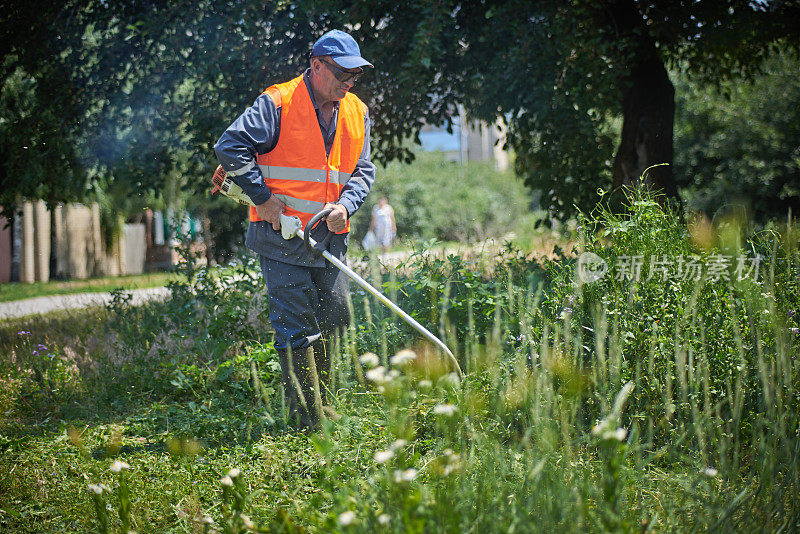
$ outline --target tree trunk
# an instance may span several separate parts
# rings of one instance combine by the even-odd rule
[[[628,72],[621,80],[622,89],[623,123],[620,142],[614,161],[613,187],[630,186],[643,182],[650,188],[680,201],[672,169],[673,155],[673,129],[675,105],[674,101],[675,91],[661,57],[634,2],[623,0],[614,4],[605,12],[617,30],[616,37],[622,45],[623,64]],[[669,165],[652,168],[643,174],[648,167],[665,163]]]
[[[679,198],[672,170],[673,150],[674,88],[661,61],[656,56],[653,61],[638,64],[632,69],[623,92],[623,124],[620,143],[615,157],[613,183],[614,187],[636,185],[641,180],[654,190],[659,190],[669,197]],[[648,167],[664,163],[669,165],[652,168],[643,175]]]

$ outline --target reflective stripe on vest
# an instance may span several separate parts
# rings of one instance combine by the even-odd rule
[[[302,76],[285,83],[272,86],[265,91],[281,109],[281,129],[278,142],[271,152],[257,155],[257,163],[267,186],[274,195],[286,204],[285,214],[298,216],[304,226],[312,216],[323,208],[325,203],[338,201],[343,188],[350,178],[363,148],[365,134],[364,125],[366,107],[356,96],[349,93],[340,101],[336,132],[330,154],[326,156],[324,143],[315,111]],[[250,221],[260,220],[254,207],[250,209]],[[349,221],[343,233],[349,231]]]
[[[266,179],[275,179],[316,182],[322,183],[326,183],[326,173],[324,169],[310,169],[290,167],[283,167],[263,165],[259,165],[262,175]],[[340,172],[336,170],[331,170],[331,182],[343,186],[348,182],[350,177],[348,174]]]

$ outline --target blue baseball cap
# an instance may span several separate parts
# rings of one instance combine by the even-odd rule
[[[312,49],[311,57],[324,56],[329,56],[340,66],[344,68],[349,69],[367,66],[373,67],[373,65],[361,57],[359,47],[355,40],[348,34],[340,30],[331,30],[320,37],[315,43]]]

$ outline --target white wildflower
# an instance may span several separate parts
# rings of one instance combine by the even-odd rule
[[[418,388],[421,389],[425,390],[430,389],[433,385],[431,381],[427,379],[422,379],[418,384]]]
[[[360,358],[360,362],[365,366],[373,368],[379,366],[379,358],[375,353],[370,352],[363,354]]]
[[[416,360],[417,356],[413,351],[407,349],[403,349],[393,356],[390,360],[391,364],[395,366],[402,367]]]
[[[609,429],[604,431],[600,436],[602,440],[607,441],[615,441],[615,440],[620,442],[624,441],[627,435],[627,430],[623,428],[619,428],[615,430]]]
[[[227,487],[231,487],[233,486],[233,482],[230,476],[226,475],[220,479],[220,484]]]
[[[385,513],[382,513],[378,518],[378,520],[379,524],[383,525],[387,525],[389,524],[391,519],[389,515]]]
[[[236,478],[240,476],[241,472],[238,468],[233,468],[228,471],[228,476],[232,478]]]
[[[452,416],[457,412],[457,407],[449,403],[439,404],[435,405],[432,412],[438,415],[448,416]]]
[[[409,482],[415,479],[418,473],[416,469],[411,468],[404,470],[394,470],[394,479],[396,483]]]
[[[592,431],[592,435],[599,436],[604,434],[608,428],[609,425],[607,420],[605,419],[600,421],[593,426]]]
[[[411,469],[407,469],[402,472],[402,479],[405,481],[409,482],[415,479],[419,471],[413,468],[409,468]]]
[[[703,473],[707,476],[712,478],[717,476],[718,472],[718,470],[712,467],[708,467],[704,469]]]
[[[212,525],[214,522],[213,518],[211,516],[207,515],[205,515],[202,519],[203,523],[207,524],[208,525]]]
[[[599,437],[602,440],[607,440],[611,441],[615,440],[621,442],[626,439],[628,432],[626,428],[613,428],[610,419],[604,419],[595,424],[592,430],[592,434]]]
[[[446,460],[446,464],[442,468],[442,475],[446,476],[452,473],[457,470],[461,467],[460,458],[460,454],[456,453],[451,449],[448,448],[443,451]]]
[[[390,446],[390,450],[392,451],[396,451],[404,447],[408,443],[406,440],[402,439],[396,439]]]
[[[109,493],[111,492],[111,488],[108,485],[104,484],[100,484],[99,487],[105,492]]]
[[[119,473],[123,470],[129,469],[130,465],[125,462],[120,460],[116,460],[111,464],[110,469],[113,473]]]
[[[103,493],[103,489],[100,485],[92,484],[88,484],[89,489],[96,494],[99,495]]]
[[[355,513],[352,511],[347,511],[342,513],[338,517],[338,521],[340,525],[345,526],[352,524],[355,519]]]
[[[386,370],[383,366],[379,366],[369,370],[364,374],[368,380],[375,383],[380,384],[388,381],[386,374]]]
[[[451,462],[444,466],[442,470],[442,474],[443,476],[447,476],[452,473],[459,469],[462,465],[458,462]]]
[[[376,463],[381,464],[385,463],[389,460],[394,456],[394,452],[391,450],[385,450],[383,451],[377,451],[374,455],[374,459]]]

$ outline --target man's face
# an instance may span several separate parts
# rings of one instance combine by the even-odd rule
[[[319,105],[331,101],[340,101],[353,86],[355,82],[352,76],[349,76],[350,80],[341,81],[336,77],[348,77],[347,74],[357,74],[361,72],[361,69],[344,69],[335,64],[329,57],[323,57],[319,58],[315,58],[312,64],[313,79],[312,80],[316,95],[326,102],[318,102]]]

